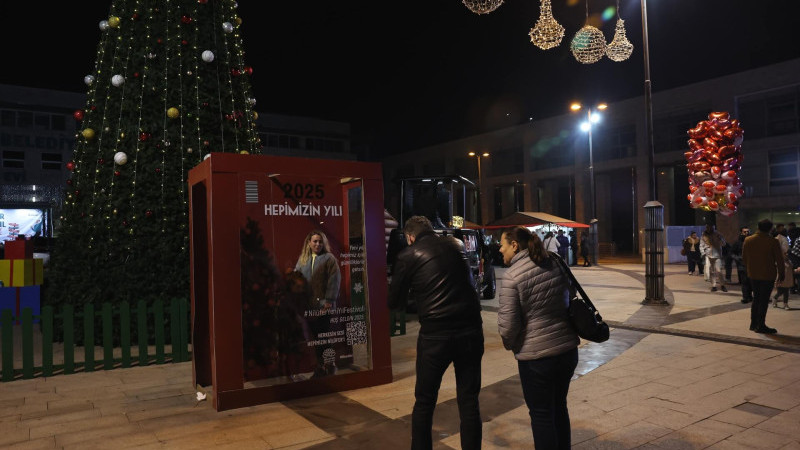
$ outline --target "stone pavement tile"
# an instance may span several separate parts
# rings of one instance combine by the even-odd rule
[[[791,409],[800,405],[800,392],[797,391],[796,385],[790,385],[759,396],[749,401],[758,404],[786,411]]]
[[[756,428],[763,431],[787,436],[800,443],[800,412],[793,410],[789,412],[784,412],[770,418],[758,424]]]
[[[533,448],[533,437],[531,429],[530,417],[527,406],[523,406],[512,409],[503,414],[496,417],[492,420],[483,424],[483,432],[482,449],[488,449],[527,448]],[[454,448],[460,448],[460,436],[454,435],[442,441]],[[572,408],[570,410],[571,416],[573,413]]]
[[[146,438],[141,439],[141,442],[152,442],[152,433],[143,433],[136,425],[123,420],[125,416],[120,416],[116,423],[110,421],[109,418],[93,422],[94,426],[82,430],[78,429],[61,432],[55,435],[56,446],[80,448],[97,443],[107,444],[109,439],[124,435],[142,435]],[[113,448],[109,446],[106,448]]]
[[[706,419],[673,432],[653,441],[653,444],[663,448],[672,448],[668,446],[675,444],[680,446],[682,441],[691,444],[693,447],[673,447],[676,448],[705,448],[727,438],[744,430],[744,428],[734,425],[720,422],[708,419]]]
[[[749,428],[754,426],[769,419],[769,418],[759,414],[732,408],[710,417],[714,420],[739,426],[745,428]]]
[[[759,379],[763,382],[780,387],[797,384],[800,384],[800,362],[794,363],[776,372],[771,373]]]
[[[64,450],[81,450],[96,449],[100,450],[113,449],[135,448],[139,449],[154,448],[163,448],[166,446],[157,439],[155,435],[151,433],[143,432],[134,426],[131,425],[124,428],[119,428],[92,441],[79,441],[62,446]]]
[[[624,427],[599,436],[589,441],[580,444],[572,447],[577,449],[590,448],[609,448],[608,445],[614,445],[610,448],[635,448],[657,439],[672,432],[671,429],[658,426],[654,424],[643,421],[639,421]]]
[[[723,409],[731,408],[757,398],[774,390],[774,386],[763,383],[758,380],[751,380],[746,382],[698,399],[698,402],[713,408],[722,410]]]
[[[657,425],[674,430],[678,430],[704,419],[705,418],[688,413],[665,408],[662,412],[646,417],[645,420],[656,425]]]
[[[277,431],[266,434],[262,434],[260,437],[265,440],[273,448],[281,448],[286,446],[317,441],[331,437],[331,435],[320,429],[314,426],[307,426],[307,427]]]
[[[7,397],[0,399],[0,411],[4,410],[7,408],[13,408],[18,407],[24,405],[25,401],[25,395],[19,395],[15,397]]]
[[[761,375],[767,375],[783,371],[789,368],[797,365],[800,360],[800,354],[781,353],[741,368],[742,371],[747,371],[754,374]]]
[[[30,431],[27,427],[17,426],[11,427],[2,427],[2,433],[0,433],[0,446],[3,446],[26,441],[30,438]]]
[[[743,447],[755,450],[758,449],[778,449],[794,441],[791,437],[781,434],[772,433],[761,430],[757,428],[749,428],[726,439],[732,443],[741,444]]]
[[[92,408],[91,403],[87,407],[79,409],[72,408],[56,409],[45,411],[43,415],[26,416],[22,416],[20,422],[20,426],[24,426],[28,428],[39,427],[61,423],[66,423],[74,421],[90,421],[100,417],[100,412]]]
[[[623,407],[635,404],[644,400],[664,393],[673,389],[669,386],[652,382],[646,383],[596,399],[590,399],[589,402],[593,405],[605,411],[616,411]]]
[[[56,448],[55,438],[51,436],[37,439],[20,442],[6,446],[3,446],[4,450],[39,450],[52,449]]]
[[[58,442],[59,435],[75,433],[87,435],[101,429],[112,427],[121,427],[130,423],[125,415],[115,415],[117,416],[100,417],[96,417],[90,420],[74,420],[66,422],[58,422],[30,427],[30,439],[47,436],[55,436]]]
[[[754,375],[741,372],[729,372],[706,379],[697,381],[689,385],[684,386],[659,395],[657,397],[665,400],[685,404],[689,404],[696,400],[741,384],[754,378]]]

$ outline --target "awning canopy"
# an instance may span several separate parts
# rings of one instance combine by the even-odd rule
[[[482,228],[491,229],[505,228],[513,226],[535,226],[545,224],[550,224],[573,228],[589,228],[589,225],[577,222],[550,214],[541,212],[516,212],[508,216],[491,222]]]

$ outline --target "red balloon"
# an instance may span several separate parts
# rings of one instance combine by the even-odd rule
[[[708,117],[709,120],[720,119],[725,119],[725,120],[729,119],[729,113],[727,112],[711,112]]]
[[[714,188],[716,184],[717,183],[711,180],[707,180],[702,183],[702,185],[705,189],[709,190]]]
[[[713,178],[719,178],[720,175],[722,171],[721,170],[719,166],[714,166],[710,168],[710,172],[711,172]]]
[[[692,157],[694,154],[694,152],[692,151],[686,151],[684,154],[686,160],[691,162],[692,161]]]
[[[712,201],[708,201],[708,205],[711,210],[714,211],[715,211],[719,209],[719,205],[717,201],[711,200]]]
[[[703,140],[703,144],[707,152],[709,149],[713,149],[715,151],[716,151],[718,147],[718,145],[715,140],[714,140],[709,137],[705,137]]]

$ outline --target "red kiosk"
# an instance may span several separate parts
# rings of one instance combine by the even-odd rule
[[[218,411],[387,383],[392,381],[386,277],[382,170],[378,163],[215,153],[189,172],[193,374],[195,384],[212,387],[212,404]],[[311,296],[308,281],[294,269],[308,233],[317,229],[326,235],[340,272],[340,286],[335,304],[323,307]],[[323,360],[328,371],[318,370]]]

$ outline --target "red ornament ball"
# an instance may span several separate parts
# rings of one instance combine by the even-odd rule
[[[135,77],[133,78],[139,78],[139,74],[138,72],[134,72],[133,76]]]
[[[159,44],[163,44],[163,40],[164,39],[158,38],[156,42]]]
[[[141,134],[140,132],[139,139],[142,143],[143,142],[147,141],[149,138],[149,133],[143,132]]]
[[[94,105],[92,105],[91,107],[90,105],[90,110],[94,111],[98,108]]]
[[[181,42],[183,46],[188,45],[188,41],[187,40],[182,40]]]
[[[139,14],[137,13],[135,13],[131,16],[132,20],[138,20],[139,18]]]
[[[74,117],[76,121],[82,121],[84,118],[84,112],[81,110],[76,110],[75,112],[74,110],[73,117]]]
[[[244,70],[247,75],[252,75],[253,72],[253,68],[250,66],[245,66]]]
[[[158,174],[160,174],[162,170],[161,168],[156,168],[155,171]]]
[[[66,184],[70,186],[72,186],[73,182],[72,179],[68,179],[67,181],[66,179]]]
[[[106,161],[102,158],[101,158],[99,159],[98,160],[98,164],[103,165],[105,162]]]
[[[207,140],[206,139],[203,143],[203,145],[207,147],[208,146],[210,145],[210,142]]]
[[[75,168],[75,163],[71,161],[67,163],[66,164],[66,168],[71,171],[73,171]]]
[[[192,22],[192,18],[186,15],[183,15],[181,19],[182,23],[186,24],[190,24]]]
[[[150,217],[152,217],[153,213],[151,210],[146,210],[145,215],[145,216],[149,218]]]
[[[118,177],[119,175],[120,177],[121,173],[118,169],[117,171],[114,171],[114,175]]]
[[[232,76],[236,77],[240,75],[241,73],[241,72],[238,68],[234,68],[230,70],[232,71],[231,72]]]

